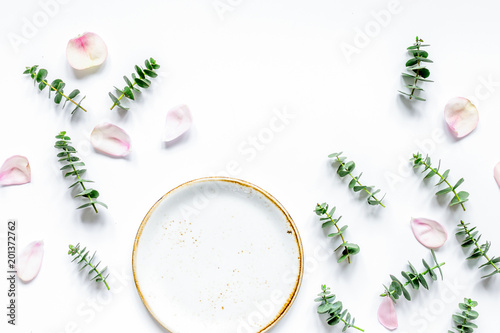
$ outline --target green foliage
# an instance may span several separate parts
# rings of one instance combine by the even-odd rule
[[[476,227],[469,228],[469,224],[462,221],[459,225],[458,223],[459,231],[455,234],[460,237],[464,237],[461,246],[465,248],[473,246],[474,248],[472,252],[466,259],[469,260],[477,259],[483,256],[487,262],[479,266],[479,269],[489,266],[495,270],[486,275],[481,277],[486,278],[500,273],[500,268],[498,265],[500,262],[500,257],[494,257],[494,256],[490,258],[487,254],[491,246],[491,242],[487,241],[483,244],[479,245],[481,235],[478,236],[478,232]]]
[[[451,316],[456,326],[456,332],[449,330],[448,333],[472,333],[474,328],[478,328],[478,326],[471,321],[477,319],[479,315],[477,311],[472,309],[478,305],[477,302],[467,298],[464,298],[464,303],[459,303],[459,307],[463,312],[458,312],[454,315]]]
[[[398,279],[394,275],[390,275],[392,281],[388,288],[384,285],[386,292],[380,295],[381,297],[389,296],[396,304],[396,300],[400,298],[402,294],[408,301],[411,301],[411,297],[410,294],[405,287],[409,285],[414,289],[418,290],[421,286],[428,290],[429,288],[428,284],[424,276],[428,274],[432,280],[437,280],[437,274],[434,272],[435,268],[439,270],[442,280],[443,278],[441,267],[444,263],[438,263],[437,259],[433,250],[431,250],[432,256],[435,264],[432,268],[423,258],[422,262],[426,270],[422,273],[418,273],[414,266],[409,262],[410,271],[402,271],[401,274],[406,281],[404,284]]]
[[[78,193],[75,197],[86,197],[90,201],[78,207],[79,209],[91,206],[93,207],[95,212],[98,213],[96,206],[98,204],[106,208],[108,206],[102,202],[96,200],[99,196],[99,192],[92,188],[86,188],[84,183],[89,183],[93,181],[80,178],[87,170],[79,168],[85,166],[84,162],[80,160],[80,158],[74,155],[76,153],[76,149],[71,146],[71,138],[67,136],[65,131],[61,131],[55,138],[57,139],[55,147],[62,150],[62,152],[58,153],[59,161],[65,164],[61,169],[61,170],[65,171],[65,177],[72,176],[76,177],[76,182],[71,185],[70,188],[79,185],[82,187],[82,191]]]
[[[94,264],[93,261],[95,258],[95,253],[91,256],[89,256],[89,251],[86,251],[86,248],[80,249],[80,244],[75,245],[77,246],[69,245],[69,249],[68,254],[74,257],[72,261],[73,262],[77,261],[77,264],[83,264],[80,270],[84,270],[87,266],[90,268],[89,275],[94,273],[95,274],[91,279],[91,281],[94,280],[99,283],[100,282],[104,283],[107,289],[110,290],[110,289],[106,281],[109,275],[103,276],[108,268],[106,266],[103,270],[98,270],[98,266],[99,266],[101,262]]]
[[[322,221],[322,228],[333,226],[337,229],[337,232],[329,234],[328,237],[341,237],[342,243],[333,251],[336,251],[342,248],[342,252],[341,256],[338,260],[338,263],[342,263],[346,258],[350,264],[351,262],[351,256],[352,256],[360,252],[360,247],[356,244],[347,242],[344,237],[344,233],[348,227],[347,224],[339,229],[338,222],[342,216],[341,216],[336,219],[333,218],[333,215],[337,207],[333,207],[329,212],[329,207],[327,203],[322,204],[318,204],[314,210],[317,215],[321,217],[319,221]]]
[[[355,325],[355,318],[351,316],[347,309],[343,310],[342,302],[338,301],[334,303],[336,296],[329,291],[331,289],[326,287],[326,285],[321,285],[322,292],[317,295],[320,296],[314,300],[317,302],[321,302],[317,309],[318,314],[323,314],[327,313],[329,316],[326,321],[329,325],[333,326],[342,322],[344,326],[342,332],[346,331],[349,328],[354,328],[360,331],[364,332],[364,330],[356,326]]]
[[[81,103],[85,97],[85,95],[78,103],[73,99],[81,93],[78,89],[73,90],[69,95],[65,95],[64,92],[65,83],[61,79],[57,79],[49,83],[46,79],[48,72],[46,69],[38,69],[38,65],[36,65],[31,67],[27,67],[23,74],[30,75],[36,85],[38,82],[38,89],[41,91],[48,87],[49,87],[49,99],[51,91],[55,91],[54,102],[59,105],[63,98],[65,101],[62,108],[64,108],[68,100],[76,106],[72,111],[71,114],[74,114],[79,108],[86,112],[88,111],[82,107]]]
[[[134,72],[132,75],[132,80],[129,80],[125,75],[123,78],[127,85],[123,89],[115,88],[121,95],[117,97],[112,93],[110,91],[109,95],[113,103],[111,110],[116,106],[117,106],[125,110],[129,109],[121,104],[121,99],[125,97],[131,100],[135,100],[134,92],[141,92],[136,86],[141,88],[146,89],[151,85],[151,81],[146,77],[154,78],[159,75],[154,71],[160,68],[160,67],[153,58],[148,59],[150,60],[145,59],[145,67],[147,68],[142,68],[136,65],[135,70],[138,76],[138,78]]]
[[[352,161],[346,162],[346,157],[341,156],[342,152],[338,153],[334,153],[327,156],[330,158],[335,158],[339,165],[337,173],[341,178],[349,175],[352,179],[349,183],[348,187],[354,191],[354,192],[365,191],[368,195],[367,201],[369,205],[379,205],[385,207],[382,201],[385,196],[378,200],[375,195],[380,192],[380,189],[373,190],[375,186],[365,186],[360,183],[359,180],[363,173],[360,173],[356,178],[352,173],[355,168],[355,163]]]
[[[448,186],[447,187],[436,192],[436,196],[443,195],[452,192],[454,196],[448,206],[454,206],[460,204],[463,210],[466,210],[464,203],[468,201],[469,193],[465,191],[456,192],[457,188],[464,182],[464,178],[461,178],[454,186],[448,181],[448,177],[450,170],[448,169],[442,173],[439,172],[441,162],[439,161],[438,168],[433,168],[431,165],[431,159],[427,155],[424,159],[421,154],[417,152],[413,156],[409,161],[413,161],[413,167],[418,168],[424,165],[424,169],[422,173],[429,171],[424,178],[425,180],[434,176],[438,176],[440,179],[436,185],[438,186],[444,183]]]
[[[429,82],[434,82],[427,79],[431,72],[421,63],[432,63],[433,61],[428,58],[428,52],[420,49],[423,47],[430,46],[422,44],[423,40],[418,38],[417,35],[416,41],[413,45],[407,48],[412,57],[406,62],[406,66],[409,73],[402,73],[402,76],[406,79],[410,79],[412,82],[404,87],[409,89],[411,93],[406,93],[402,91],[398,91],[402,94],[406,96],[411,100],[412,98],[421,101],[425,101],[425,99],[415,95],[415,91],[424,91],[421,87],[417,85],[418,81]]]

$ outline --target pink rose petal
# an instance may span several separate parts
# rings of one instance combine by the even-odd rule
[[[496,182],[499,187],[500,187],[500,162],[499,162],[495,165],[494,170],[494,177]]]
[[[453,98],[446,104],[444,112],[445,120],[449,128],[453,135],[457,138],[461,138],[467,135],[473,131],[477,126],[479,120],[478,111],[477,109],[467,98],[457,97]]]
[[[0,169],[0,185],[18,185],[28,183],[31,181],[31,169],[28,161],[26,157],[18,155],[14,155],[6,160]]]
[[[40,270],[42,264],[44,252],[44,245],[43,241],[36,241],[29,244],[22,252],[17,261],[16,269],[17,271],[17,276],[24,282],[28,282],[34,279],[38,274]]]
[[[123,157],[129,154],[130,150],[130,137],[124,130],[117,126],[109,123],[102,123],[94,128],[91,134],[90,138],[92,146],[98,151],[111,156],[116,157]]]
[[[70,65],[77,70],[81,70],[100,65],[106,60],[108,53],[107,47],[101,37],[94,33],[90,32],[87,32],[75,38],[69,40],[66,51],[67,59]]]
[[[189,130],[192,124],[192,116],[190,111],[187,105],[180,105],[171,109],[167,112],[166,121],[165,134],[163,139],[166,143],[174,140]]]
[[[438,249],[446,242],[447,238],[447,233],[443,226],[439,223],[435,221],[429,219],[421,218],[412,218],[410,222],[412,230],[416,238],[421,244],[430,249]]]
[[[386,296],[383,300],[379,307],[377,314],[379,322],[386,328],[390,330],[394,330],[398,327],[398,323],[397,316],[395,308],[394,303],[390,297]]]

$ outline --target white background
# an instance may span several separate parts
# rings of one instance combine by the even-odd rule
[[[293,307],[271,332],[320,332],[341,331],[324,324],[313,301],[322,283],[328,284],[368,332],[385,332],[375,317],[384,283],[390,283],[389,274],[399,275],[410,259],[419,270],[421,257],[430,262],[430,253],[413,238],[409,225],[411,216],[435,219],[448,228],[449,240],[436,255],[444,262],[445,281],[432,282],[430,291],[415,292],[413,302],[398,301],[399,332],[443,332],[451,327],[451,315],[465,296],[479,301],[479,332],[493,332],[497,322],[499,276],[483,281],[475,263],[467,263],[453,231],[461,218],[476,225],[492,243],[491,253],[500,255],[499,210],[500,191],[491,174],[500,157],[499,70],[498,5],[495,1],[420,1],[416,2],[360,1],[247,1],[243,0],[155,1],[69,1],[46,7],[51,1],[1,1],[1,54],[0,162],[15,154],[28,156],[32,170],[31,184],[0,188],[1,267],[6,263],[6,219],[17,218],[19,250],[33,240],[45,240],[45,257],[39,276],[29,284],[18,283],[18,327],[7,326],[2,304],[2,325],[9,332],[95,332],[122,331],[163,332],[144,308],[132,281],[131,254],[135,234],[144,215],[157,199],[172,188],[190,179],[225,173],[251,182],[270,192],[288,209],[300,230],[307,262],[302,287]],[[73,200],[55,155],[54,137],[60,130],[67,130],[110,210],[76,210],[80,200]],[[409,170],[407,160],[420,148],[451,170],[450,179],[466,178],[462,188],[471,193],[466,212],[446,207],[449,198],[436,200],[432,183],[422,183],[422,176]],[[396,93],[402,86],[401,72],[408,57],[406,50],[417,34],[433,46],[427,49],[434,63],[429,66],[434,83],[423,83],[426,102],[407,102]],[[124,85],[121,78],[152,55],[161,66],[161,75],[126,111],[109,110],[111,103],[107,95],[114,85]],[[37,90],[22,70],[36,63],[49,70],[49,79],[62,78],[69,89],[78,88],[87,96],[83,104],[90,111],[72,116]],[[65,59],[66,41],[85,31],[97,32],[107,43],[110,55],[102,67],[85,73],[74,72]],[[333,204],[349,226],[347,238],[362,248],[350,265],[336,263],[337,254],[328,253],[339,243],[328,239],[313,211],[316,202]],[[385,208],[370,206],[337,176],[326,155],[341,150],[357,163],[357,171],[364,171],[363,180],[387,193]],[[128,159],[114,159],[95,152],[89,144],[89,135],[95,125],[106,120],[126,129],[133,141],[133,150]],[[455,95],[470,98],[480,111],[480,124],[469,137],[454,141],[444,125],[443,107]],[[66,253],[68,244],[79,242],[95,250],[111,270],[111,294],[86,280]],[[166,110],[185,102],[193,113],[194,125],[188,136],[168,147],[161,141]],[[268,131],[277,111],[293,115],[276,132]],[[1,303],[7,304],[5,279],[1,277]],[[341,47],[355,47],[357,52],[346,56]],[[249,142],[260,135],[257,151]],[[225,9],[215,9],[214,4],[226,4]],[[26,28],[31,22],[38,25],[35,30]],[[235,160],[239,167],[227,169]]]

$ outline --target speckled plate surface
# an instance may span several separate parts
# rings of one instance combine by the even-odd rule
[[[297,295],[303,272],[303,253],[300,238],[295,225],[290,216],[277,200],[260,188],[241,180],[215,177],[199,179],[184,184],[170,191],[151,208],[140,226],[135,241],[133,253],[133,269],[136,286],[145,305],[154,318],[166,329],[172,333],[213,332],[250,333],[267,331],[285,315]]]

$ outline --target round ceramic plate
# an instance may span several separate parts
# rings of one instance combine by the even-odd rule
[[[184,184],[168,192],[150,209],[139,228],[133,250],[133,270],[136,286],[143,302],[151,314],[164,328],[173,333],[212,332],[248,333],[265,332],[284,316],[297,295],[303,272],[303,255],[301,241],[295,225],[290,216],[277,200],[261,189],[244,181],[219,177],[198,179]]]

